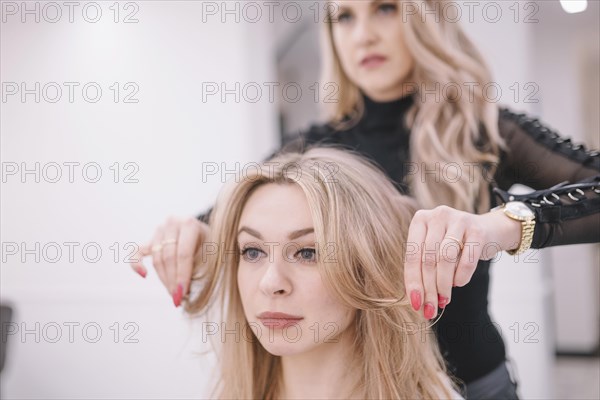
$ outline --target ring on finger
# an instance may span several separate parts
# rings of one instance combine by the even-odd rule
[[[450,235],[446,235],[445,238],[446,238],[457,243],[458,244],[461,251],[462,251],[464,247],[464,243],[460,240]]]
[[[151,249],[152,252],[157,252],[161,250],[162,250],[163,247],[169,244],[173,244],[177,243],[177,240],[175,239],[167,239],[165,240],[164,240],[159,244],[152,246]]]
[[[172,239],[167,239],[162,241],[160,245],[163,246],[170,244],[174,244],[177,243],[177,239],[171,238]]]
[[[151,251],[154,253],[155,252],[157,252],[161,250],[163,246],[162,244],[159,244],[155,245],[151,247]]]

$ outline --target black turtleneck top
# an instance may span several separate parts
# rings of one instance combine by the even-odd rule
[[[500,189],[497,194],[502,202],[509,201],[509,194],[504,192],[517,182],[533,188],[535,192],[513,198],[529,205],[537,216],[532,248],[539,248],[563,244],[600,242],[600,158],[598,152],[587,152],[583,146],[576,146],[532,118],[501,109],[498,122],[500,133],[509,148],[501,154],[501,160],[489,190]],[[505,359],[505,348],[500,334],[491,320],[488,311],[489,261],[480,261],[469,284],[453,289],[452,302],[447,306],[441,319],[434,326],[442,352],[452,374],[467,383],[485,375],[500,365]],[[404,117],[414,101],[410,95],[391,102],[377,103],[363,95],[365,106],[364,115],[356,125],[344,130],[336,130],[328,125],[314,125],[296,139],[285,144],[282,151],[302,151],[311,145],[332,144],[356,151],[379,164],[402,193],[411,194],[405,180],[405,165],[410,162],[409,150],[410,132]],[[209,212],[199,217],[207,223]],[[493,196],[490,208],[497,204]],[[573,184],[555,186],[566,181]]]

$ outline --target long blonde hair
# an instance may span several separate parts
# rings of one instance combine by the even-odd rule
[[[317,147],[302,153],[287,153],[279,155],[256,168],[248,168],[244,175],[231,181],[222,189],[210,218],[211,232],[205,243],[209,246],[216,244],[221,250],[198,258],[194,270],[194,281],[200,281],[203,286],[198,295],[186,302],[185,311],[194,314],[206,311],[216,301],[221,304],[222,317],[227,327],[235,327],[244,332],[252,332],[245,317],[237,285],[237,272],[240,254],[236,238],[240,218],[246,201],[257,187],[267,184],[298,185],[306,196],[313,220],[317,247],[318,267],[325,285],[342,304],[357,310],[349,331],[354,333],[352,354],[356,355],[350,368],[360,374],[352,394],[362,398],[408,398],[413,399],[450,397],[450,383],[435,338],[421,314],[413,311],[406,294],[403,275],[404,257],[408,227],[416,208],[414,200],[399,193],[381,170],[362,157],[341,149]],[[257,340],[238,340],[242,335],[222,341],[220,362],[221,376],[216,391],[221,398],[280,398],[282,373],[280,358],[267,352]],[[319,252],[333,243],[336,251]]]
[[[501,149],[505,146],[498,130],[498,106],[486,98],[482,88],[491,83],[491,74],[481,55],[456,21],[448,21],[443,13],[444,7],[454,0],[407,0],[421,6],[412,8],[410,14],[403,16],[407,23],[402,23],[407,46],[414,59],[414,67],[406,87],[415,89],[413,105],[406,115],[406,124],[411,127],[410,150],[411,161],[416,168],[417,174],[407,177],[411,193],[425,209],[445,205],[469,212],[486,212],[490,206],[489,179],[495,173]],[[322,45],[322,82],[336,82],[339,86],[337,102],[325,104],[326,118],[339,130],[354,124],[363,116],[364,106],[360,90],[344,72],[334,44],[332,16],[329,15],[324,26]],[[435,87],[448,89],[447,91],[437,90],[440,101],[424,101],[421,87],[430,90]],[[437,10],[437,15],[424,15],[426,11]],[[471,100],[470,95],[472,86],[478,86]],[[435,174],[422,173],[436,170]]]

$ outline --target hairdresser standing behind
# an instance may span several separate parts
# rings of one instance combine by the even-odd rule
[[[515,254],[533,248],[599,241],[600,210],[600,158],[597,152],[588,152],[581,146],[574,146],[535,120],[503,110],[475,90],[473,96],[455,96],[449,91],[437,101],[430,101],[420,90],[454,83],[461,87],[475,81],[479,89],[493,80],[482,58],[458,24],[440,18],[424,18],[424,7],[416,7],[411,15],[403,15],[400,1],[339,1],[325,24],[324,82],[336,82],[339,88],[338,100],[329,111],[329,124],[313,127],[301,137],[304,144],[322,143],[335,144],[357,151],[376,161],[395,182],[399,190],[416,198],[421,207],[410,224],[405,267],[405,284],[413,308],[429,319],[435,318],[439,308],[446,308],[443,316],[435,326],[442,352],[452,372],[467,384],[467,398],[517,398],[516,387],[505,366],[505,348],[500,334],[493,327],[488,311],[489,270],[492,255],[482,249],[503,250]],[[151,243],[141,247],[139,257],[149,254],[160,278],[178,306],[189,289],[193,256],[210,228],[206,223],[190,218],[186,220],[171,220],[157,229]],[[453,180],[436,179],[437,174],[414,174],[414,169],[438,171],[449,163],[460,169]],[[536,189],[531,195],[509,197],[505,191],[516,183],[521,183]],[[426,9],[441,11],[446,0],[428,0]],[[142,276],[147,272],[142,264],[132,264]],[[492,190],[497,191],[501,207],[490,211],[497,203]]]

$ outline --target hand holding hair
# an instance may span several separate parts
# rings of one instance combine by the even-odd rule
[[[141,260],[145,256],[152,256],[152,263],[160,279],[171,295],[175,306],[179,307],[184,296],[188,293],[191,279],[194,257],[208,234],[210,227],[206,224],[193,217],[183,218],[171,217],[162,225],[157,228],[151,241],[140,247],[134,256],[135,261],[131,263],[131,267],[141,276],[145,278],[147,271]]]
[[[406,290],[410,297],[412,307],[416,311],[423,310],[425,318],[430,319],[435,317],[438,308],[445,308],[451,301],[453,286],[461,287],[469,283],[480,260],[488,260],[494,257],[499,251],[516,249],[520,241],[521,230],[520,223],[507,217],[501,210],[496,210],[480,215],[472,214],[446,206],[439,206],[433,209],[417,211],[410,224],[406,248],[406,258],[404,271]]]

